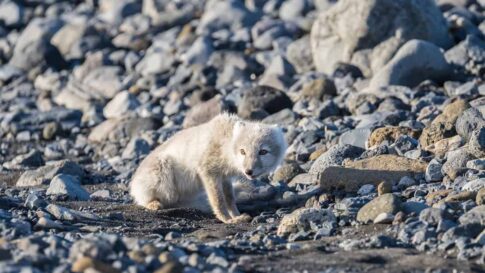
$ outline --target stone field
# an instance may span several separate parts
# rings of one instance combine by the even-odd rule
[[[0,0],[0,273],[75,272],[129,273],[266,272],[430,272],[485,272],[485,0],[72,0]],[[243,118],[281,126],[289,145],[283,164],[266,178],[234,183],[239,210],[253,216],[251,223],[223,224],[211,215],[194,209],[176,208],[150,211],[135,205],[127,190],[131,177],[143,157],[178,131],[207,122],[221,112],[233,113]]]

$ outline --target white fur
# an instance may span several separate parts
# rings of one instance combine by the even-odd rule
[[[154,203],[161,208],[178,207],[193,207],[206,211],[212,210],[218,219],[226,223],[240,221],[242,217],[237,209],[231,183],[235,179],[245,176],[244,172],[248,169],[253,170],[255,176],[265,175],[271,172],[282,162],[286,148],[286,144],[282,131],[277,127],[256,122],[244,121],[233,115],[222,114],[217,116],[209,122],[198,126],[182,130],[153,151],[143,160],[133,177],[130,187],[130,193],[137,204],[150,208]],[[261,148],[269,152],[260,156]],[[245,155],[241,155],[241,150],[245,150]],[[206,204],[208,199],[210,207]]]

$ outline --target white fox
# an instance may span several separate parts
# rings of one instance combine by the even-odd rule
[[[244,121],[234,115],[226,114],[220,114],[207,123],[180,131],[150,153],[140,164],[131,181],[130,192],[136,203],[151,210],[175,207],[191,207],[206,211],[212,211],[218,219],[225,223],[235,223],[248,221],[252,218],[246,214],[241,215],[236,205],[232,184],[233,180],[238,178],[251,179],[270,173],[282,162],[287,146],[283,133],[278,127],[257,122]],[[210,206],[205,202],[200,202],[208,199]]]

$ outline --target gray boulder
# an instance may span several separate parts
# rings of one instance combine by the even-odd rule
[[[415,1],[403,0],[341,0],[327,10],[322,12],[313,25],[311,33],[311,43],[315,65],[317,70],[328,74],[332,73],[338,62],[350,63],[359,67],[363,72],[365,76],[371,76],[389,61],[400,47],[411,39],[419,39],[429,41],[443,48],[447,48],[452,44],[448,32],[447,24],[441,12],[432,0]]]
[[[420,40],[411,40],[400,48],[394,57],[381,69],[374,75],[370,83],[370,88],[377,88],[390,85],[397,85],[413,87],[425,80],[433,80],[437,82],[443,82],[451,76],[452,72],[451,66],[447,63],[440,49],[432,43]]]

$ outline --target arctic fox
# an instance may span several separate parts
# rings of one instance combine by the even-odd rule
[[[245,213],[241,215],[236,205],[232,184],[233,179],[252,179],[273,171],[283,160],[287,145],[282,130],[274,125],[268,125],[257,122],[244,121],[234,115],[226,114],[220,114],[207,123],[180,131],[150,153],[140,164],[131,181],[130,192],[136,203],[150,210],[174,207],[191,207],[207,211],[212,211],[218,219],[225,223],[234,223],[250,221],[251,217]],[[200,202],[205,199],[209,201],[210,209],[207,202]]]

